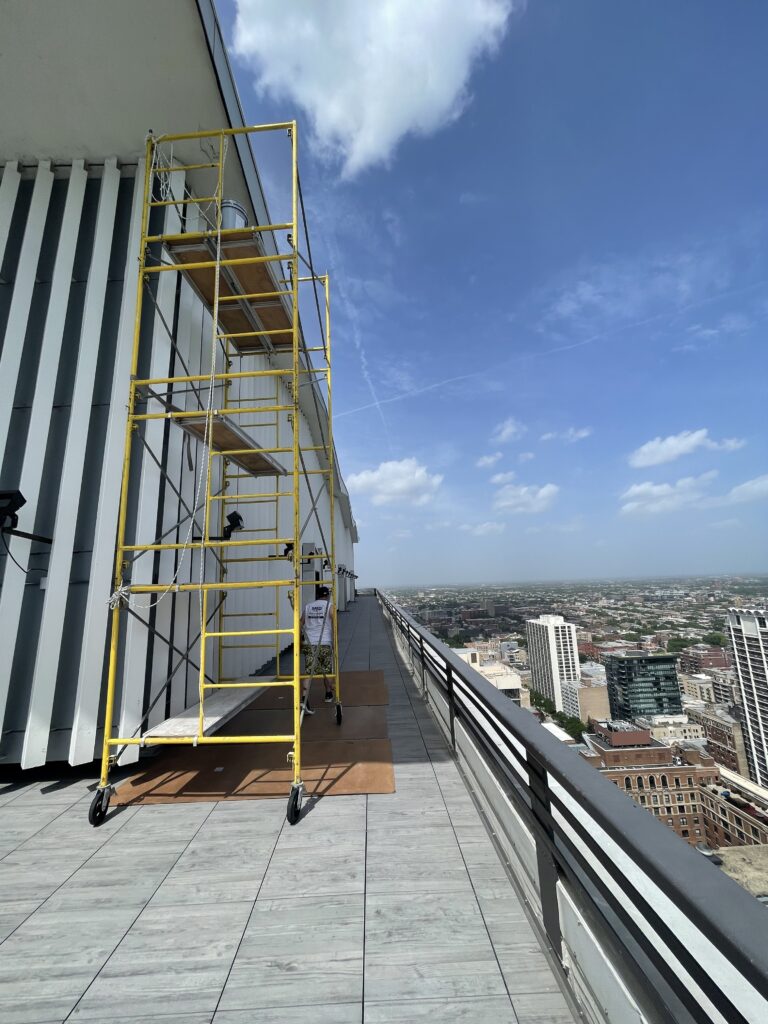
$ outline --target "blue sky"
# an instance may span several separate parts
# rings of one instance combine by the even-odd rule
[[[314,262],[334,275],[335,437],[360,529],[358,564],[361,585],[768,571],[765,338],[768,324],[768,138],[766,130],[768,7],[756,0],[731,5],[713,0],[642,4],[587,0],[484,0],[360,3],[355,0],[299,0],[288,10],[279,0],[217,0],[246,115],[253,123],[298,117],[302,128],[302,178],[310,213]],[[280,196],[278,158],[258,150],[266,186]]]

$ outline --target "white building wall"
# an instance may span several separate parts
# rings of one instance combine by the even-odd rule
[[[729,609],[728,622],[734,656],[734,662],[741,695],[743,732],[750,774],[753,781],[762,786],[768,786],[768,609]]]
[[[547,697],[554,702],[556,709],[579,717],[578,699],[575,688],[580,678],[575,626],[565,622],[562,616],[545,615],[536,620],[528,620],[526,626],[530,669],[532,673],[531,688]]]
[[[28,572],[18,570],[0,548],[0,762],[33,766],[48,760],[90,761],[100,750],[109,616],[107,601],[111,592],[136,287],[141,188],[136,165],[121,166],[108,158],[86,166],[77,161],[23,167],[8,163],[0,180],[0,489],[21,489],[29,503],[20,512],[19,528],[55,538],[52,547],[9,538],[11,551]],[[198,702],[199,610],[197,594],[170,594],[153,609],[135,609],[153,626],[154,634],[128,614],[121,641],[117,722],[123,734],[132,732],[191,642],[190,665],[183,661],[149,719],[151,725]],[[129,504],[128,540],[147,544],[170,528],[169,542],[183,543],[188,529],[182,502],[193,507],[200,468],[200,448],[171,422],[158,419],[140,431],[159,457],[165,447],[170,482],[163,478],[137,438],[133,445],[132,480],[139,482]],[[177,314],[176,344],[191,373],[206,372],[210,351],[211,319],[187,283],[165,273],[158,283],[157,301],[170,325]],[[166,332],[146,300],[139,373],[168,375],[174,357]],[[221,675],[248,678],[275,654],[274,647],[223,650]],[[229,579],[287,579],[292,571],[290,562],[280,558],[258,563],[228,563]],[[133,582],[171,579],[180,557],[172,553],[142,555],[132,570]],[[275,612],[274,589],[257,592],[231,592],[225,607],[252,613]],[[352,519],[336,507],[337,561],[353,569]],[[274,414],[258,415],[248,432],[265,447],[275,446]],[[266,506],[244,504],[240,510],[249,528],[260,529],[272,520]],[[178,582],[199,579],[199,556],[188,552],[180,562]],[[273,489],[275,478],[238,479],[235,494]],[[287,587],[278,598],[279,628],[288,628],[293,621]],[[272,385],[263,380],[240,383],[241,398],[254,397]],[[281,534],[292,535],[291,501],[280,501]],[[207,663],[216,679],[219,662],[216,640],[208,642]],[[323,524],[330,520],[327,486],[317,502]],[[322,545],[314,516],[306,527],[304,539]],[[280,443],[290,439],[288,413],[280,413]],[[265,355],[243,360],[243,369],[271,365]],[[318,444],[302,414],[302,444]],[[187,393],[173,400],[179,406],[194,408],[194,395]],[[304,454],[308,469],[322,469],[317,453]],[[217,579],[214,556],[207,555],[206,578]],[[303,510],[310,507],[306,481],[301,482]],[[288,389],[280,384],[280,403],[290,404]],[[326,476],[309,477],[316,494]],[[135,604],[152,604],[150,595],[141,595]],[[286,635],[278,641],[283,650],[291,641]],[[280,485],[291,491],[290,475]]]

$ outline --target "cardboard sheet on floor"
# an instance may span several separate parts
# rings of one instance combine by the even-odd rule
[[[389,704],[389,696],[383,670],[342,672],[340,674],[341,698],[344,708],[362,706],[384,706]],[[290,687],[275,687],[267,690],[255,699],[251,707],[266,710],[272,710],[290,707],[292,702],[292,692]],[[310,700],[314,709],[323,703],[324,688],[321,680],[314,680],[312,686]]]
[[[114,805],[165,804],[218,800],[257,799],[287,796],[292,782],[292,772],[286,761],[286,745],[279,744],[232,745],[170,748],[150,761],[142,763],[138,772],[119,786],[112,800]],[[307,795],[326,796],[395,792],[395,786],[391,744],[386,738],[360,740],[306,741],[302,744],[303,774]]]

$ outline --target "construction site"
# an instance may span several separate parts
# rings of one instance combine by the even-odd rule
[[[655,822],[640,822],[634,805],[387,597],[358,587],[354,553],[358,532],[334,437],[334,352],[353,343],[333,326],[338,281],[313,259],[314,198],[301,182],[307,143],[300,118],[262,124],[244,117],[214,0],[84,0],[76,5],[13,0],[1,14],[12,43],[0,62],[0,90],[16,99],[0,113],[0,908],[0,1024],[63,1024],[70,1021],[381,1024],[426,1020],[504,1024],[762,1024],[768,1014],[765,949],[753,947],[765,910]]]

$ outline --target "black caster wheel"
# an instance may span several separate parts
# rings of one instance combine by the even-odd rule
[[[343,716],[342,705],[337,702],[335,712],[336,710],[336,724],[340,726],[342,724]]]
[[[286,817],[289,824],[293,825],[297,823],[300,817],[301,812],[302,794],[301,786],[292,786],[288,801]]]
[[[89,807],[88,818],[89,823],[94,827],[100,826],[106,818],[110,800],[110,789],[98,789]]]

